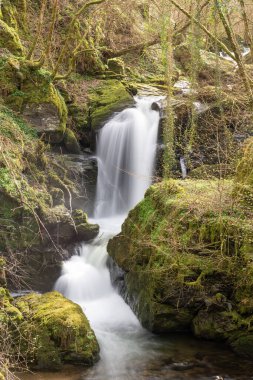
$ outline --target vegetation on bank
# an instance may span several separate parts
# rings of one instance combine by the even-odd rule
[[[122,233],[109,242],[109,254],[125,272],[125,284],[124,295],[145,327],[154,332],[163,333],[192,330],[197,337],[227,341],[235,351],[252,359],[252,333],[251,322],[253,317],[252,288],[253,208],[251,189],[252,189],[252,167],[247,155],[252,146],[252,138],[245,147],[245,155],[238,165],[236,181],[226,180],[167,180],[152,186],[147,192],[144,200],[130,213],[122,229]]]

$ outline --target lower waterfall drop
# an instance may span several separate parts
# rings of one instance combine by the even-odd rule
[[[119,233],[123,222],[129,210],[135,206],[143,197],[146,190],[151,183],[155,164],[156,146],[160,116],[158,112],[150,108],[154,101],[159,101],[159,97],[151,97],[147,98],[136,98],[136,107],[126,109],[113,117],[103,128],[99,133],[97,150],[98,168],[98,175],[94,221],[100,225],[100,235],[90,243],[82,245],[71,259],[63,263],[62,274],[54,287],[65,296],[80,305],[88,318],[100,344],[100,361],[85,373],[84,379],[114,380],[137,379],[139,371],[145,370],[145,365],[153,360],[157,349],[158,341],[153,339],[152,335],[142,328],[138,320],[130,308],[124,301],[111,284],[109,271],[106,265],[108,255],[106,250],[109,239]]]

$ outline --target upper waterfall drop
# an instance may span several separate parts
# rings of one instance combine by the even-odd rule
[[[152,110],[151,106],[154,101],[161,99],[157,97],[135,97],[136,107],[126,109],[115,116],[100,130],[98,137],[97,153],[98,163],[98,170],[99,174],[98,178],[95,207],[95,219],[125,214],[141,200],[146,190],[152,182],[156,152],[156,146],[160,116],[158,111]]]

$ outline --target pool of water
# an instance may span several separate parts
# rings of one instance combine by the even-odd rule
[[[107,377],[103,363],[99,362],[92,368],[85,368],[66,366],[59,373],[51,372],[43,372],[20,374],[17,376],[23,380],[124,380],[155,380],[159,379],[178,380],[246,380],[253,379],[253,363],[238,357],[224,346],[219,344],[195,339],[190,336],[174,335],[164,338],[158,337],[150,334],[150,338],[149,342],[150,346],[146,357],[139,357],[137,352],[135,359],[132,359],[122,373],[117,373],[115,378]],[[115,363],[110,364],[115,365]]]

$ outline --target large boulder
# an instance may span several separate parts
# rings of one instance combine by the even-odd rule
[[[14,348],[13,355],[17,354],[22,356],[27,360],[30,367],[38,369],[51,369],[56,370],[60,368],[62,364],[69,363],[89,366],[95,363],[98,359],[99,347],[93,331],[91,328],[87,319],[78,305],[68,300],[57,292],[46,293],[42,295],[34,293],[18,298],[14,300],[9,297],[8,292],[2,288],[0,292],[0,299],[3,307],[1,310],[1,320],[5,325],[9,338],[12,337],[12,343]]]
[[[251,335],[251,328],[247,321],[253,316],[253,305],[251,299],[253,280],[252,273],[253,228],[252,215],[234,204],[233,191],[233,181],[220,182],[216,180],[211,181],[195,180],[178,181],[168,180],[153,186],[147,192],[145,198],[135,209],[130,212],[120,234],[109,242],[108,249],[110,256],[121,270],[118,279],[122,294],[136,313],[143,325],[151,331],[158,333],[193,330],[196,336],[227,341],[240,353],[244,355],[243,343],[246,339],[242,339],[236,344],[239,333],[245,337]],[[123,270],[124,283],[122,286],[122,271]]]

